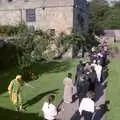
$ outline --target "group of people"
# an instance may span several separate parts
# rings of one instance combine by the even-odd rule
[[[87,91],[91,91],[95,92],[95,86],[101,84],[104,79],[104,72],[106,68],[107,60],[108,51],[102,47],[101,49],[97,49],[94,47],[93,47],[90,53],[90,57],[89,61],[85,62],[81,61],[80,62],[77,66],[76,71],[75,84],[77,88],[77,93],[79,97],[80,94],[80,96],[82,95],[84,97],[86,95]]]
[[[80,106],[79,107],[79,111],[81,116],[84,116],[84,120],[91,120],[94,112],[95,112],[95,108],[96,94],[96,87],[100,87],[103,82],[105,78],[105,72],[107,68],[107,64],[108,48],[106,44],[102,46],[100,46],[97,48],[93,47],[91,50],[89,57],[90,58],[89,61],[80,61],[76,68],[75,82],[73,84],[72,75],[71,73],[68,73],[68,75],[64,80],[64,101],[65,103],[69,103],[73,102],[73,89],[76,88],[77,90],[76,94],[75,93],[74,97],[77,96],[79,99]]]
[[[96,88],[102,86],[100,85],[104,82],[106,73],[105,74],[107,67],[106,68],[107,63],[108,49],[105,49],[108,47],[101,47],[101,46],[98,48],[93,47],[90,54],[90,61],[84,63],[80,61],[80,63],[77,67],[76,74],[76,80],[75,84],[77,88],[77,93],[80,99],[80,105],[79,109],[80,115],[82,115],[84,116],[84,120],[91,120],[94,112],[95,112],[95,101],[97,100],[96,93]]]
[[[79,112],[81,116],[84,116],[84,120],[91,120],[94,112],[95,112],[95,92],[96,86],[98,86],[103,83],[104,77],[103,71],[107,68],[106,67],[108,51],[107,46],[100,46],[97,48],[93,47],[91,50],[89,58],[90,58],[88,62],[82,61],[80,59],[80,61],[76,68],[75,82],[73,82],[71,73],[68,73],[67,77],[65,78],[63,82],[64,86],[64,92],[63,99],[64,103],[72,103],[73,101],[73,92],[76,87],[76,89],[77,91],[75,95],[76,96],[79,98],[80,102],[79,108]],[[22,104],[21,91],[21,87],[24,83],[25,84],[22,80],[22,76],[21,75],[17,75],[15,79],[11,81],[10,85],[8,87],[8,91],[12,102],[15,106],[17,111],[24,111]],[[45,120],[55,120],[58,112],[57,109],[57,107],[52,103],[54,99],[54,95],[50,95],[48,98],[47,102],[44,103],[42,109],[44,117]]]

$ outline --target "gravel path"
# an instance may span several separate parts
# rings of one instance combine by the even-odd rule
[[[97,98],[96,102],[96,106],[99,106],[95,113],[94,118],[93,116],[93,120],[105,120],[106,105],[105,96],[106,90],[106,86],[107,82],[105,80],[104,84],[100,84],[102,85],[96,87],[96,100]],[[71,103],[62,103],[60,107],[61,109],[61,110],[58,114],[58,119],[61,120],[83,120],[83,118],[80,119],[79,113],[78,111],[79,105],[79,101],[78,98],[75,102]]]

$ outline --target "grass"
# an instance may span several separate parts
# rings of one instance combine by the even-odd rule
[[[112,43],[109,45],[112,53],[115,54],[116,54],[120,53],[120,42],[116,42],[118,43]]]
[[[43,120],[42,115],[41,108],[44,102],[49,94],[55,94],[56,97],[54,103],[55,104],[57,105],[59,103],[63,96],[63,80],[64,78],[67,74],[69,72],[73,73],[73,79],[74,77],[75,67],[78,61],[76,60],[68,60],[64,61],[56,61],[45,63],[44,62],[39,64],[33,65],[32,70],[39,75],[39,78],[36,80],[28,82],[33,86],[36,88],[32,89],[24,86],[22,92],[24,104],[27,110],[27,112],[25,113],[19,113],[14,111],[14,108],[9,99],[8,93],[7,92],[7,88],[10,81],[15,78],[16,72],[15,68],[11,69],[7,71],[4,71],[0,73],[0,118],[4,119],[5,120],[27,120],[25,119],[34,120]],[[39,118],[38,116],[39,113]]]
[[[107,114],[107,120],[119,120],[120,118],[120,113],[119,115],[120,107],[120,58],[116,58],[112,60],[109,66],[109,74],[108,81],[107,96],[107,100],[110,100],[109,110],[110,109],[108,113]]]

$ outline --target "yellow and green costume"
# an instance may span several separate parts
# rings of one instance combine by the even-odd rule
[[[21,105],[22,107],[22,103],[21,90],[21,86],[22,86],[20,82],[17,82],[19,81],[15,79],[11,81],[8,87],[8,92],[10,96],[10,98],[12,102],[16,107],[20,109]]]

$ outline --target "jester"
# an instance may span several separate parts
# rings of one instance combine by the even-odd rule
[[[16,111],[24,111],[22,104],[21,90],[22,84],[23,86],[22,76],[21,75],[17,75],[16,78],[11,81],[8,87],[8,91],[10,99],[13,104],[14,106],[15,104]]]

